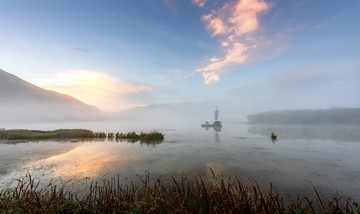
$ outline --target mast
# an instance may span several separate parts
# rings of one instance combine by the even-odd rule
[[[219,112],[216,106],[215,115],[215,121],[219,120],[218,119]]]

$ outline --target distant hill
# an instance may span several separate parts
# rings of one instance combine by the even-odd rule
[[[332,109],[308,110],[294,110],[274,111],[264,112],[256,114],[250,115],[247,118],[250,123],[257,124],[288,124],[311,125],[329,125],[333,124],[342,125],[360,125],[360,108],[330,108]]]
[[[103,112],[95,107],[84,103],[70,96],[41,88],[25,81],[16,76],[6,72],[0,69],[0,126],[5,123],[10,122],[14,123],[31,122],[69,121],[88,120],[101,119],[103,116]]]

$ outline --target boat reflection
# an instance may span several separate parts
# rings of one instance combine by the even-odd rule
[[[202,127],[206,130],[208,130],[213,129],[215,132],[215,141],[217,144],[218,145],[219,145],[221,141],[220,138],[219,132],[223,131],[222,130],[222,127],[216,126],[210,126],[208,127]]]

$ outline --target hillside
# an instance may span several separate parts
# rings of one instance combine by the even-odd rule
[[[309,125],[330,125],[334,124],[339,125],[360,125],[360,108],[330,108],[332,109],[308,110],[294,110],[274,111],[264,112],[256,114],[250,115],[247,118],[250,123],[255,124],[286,124]]]
[[[21,122],[40,122],[63,121],[89,120],[100,119],[103,117],[103,112],[95,107],[84,103],[70,96],[52,91],[43,89],[25,81],[16,76],[6,72],[0,69],[0,119],[1,123],[10,122],[16,123]]]

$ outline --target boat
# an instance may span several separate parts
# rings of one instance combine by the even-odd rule
[[[205,123],[201,124],[201,127],[207,128],[212,127],[215,129],[218,129],[222,127],[222,125],[221,121],[218,120],[219,115],[219,111],[216,106],[215,115],[215,121],[211,124],[210,122],[206,121]]]
[[[213,124],[212,124],[207,121],[203,124],[201,124],[201,128],[202,127],[206,128],[213,127]]]

